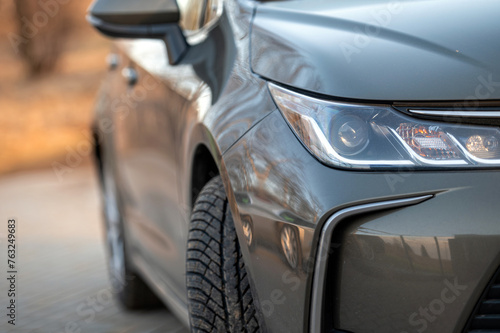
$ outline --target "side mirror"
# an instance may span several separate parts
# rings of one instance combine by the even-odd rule
[[[133,38],[147,38],[162,39],[166,44],[170,64],[177,64],[188,49],[188,45],[179,25],[180,15],[179,9],[176,0],[94,0],[89,9],[87,19],[95,28],[105,35],[112,37]]]

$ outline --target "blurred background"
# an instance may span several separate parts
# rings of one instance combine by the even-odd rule
[[[90,126],[96,94],[107,69],[106,59],[111,42],[97,33],[85,22],[85,13],[91,1],[73,0],[0,0],[0,271],[0,308],[5,309],[8,302],[7,267],[7,220],[13,218],[17,220],[16,241],[16,263],[18,272],[16,291],[16,326],[9,324],[5,310],[0,311],[0,332],[80,333],[127,332],[181,332],[186,330],[165,307],[151,312],[125,312],[115,301],[108,282],[103,231],[100,212],[100,197],[96,176],[91,164]],[[61,173],[61,166],[68,167]]]
[[[85,21],[85,13],[91,1],[63,0],[0,0],[0,113],[0,174],[36,167],[49,166],[54,161],[65,157],[69,147],[73,147],[87,136],[96,92],[106,69],[105,57],[109,49],[109,41],[95,32]]]

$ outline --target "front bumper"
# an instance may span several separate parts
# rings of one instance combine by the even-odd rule
[[[303,332],[311,329],[324,331],[333,328],[358,333],[416,332],[443,333],[462,332],[477,302],[500,263],[500,224],[497,220],[500,176],[499,171],[385,172],[361,172],[337,170],[323,165],[310,155],[291,131],[278,111],[274,111],[245,135],[223,155],[223,160],[231,207],[235,216],[236,226],[242,244],[242,251],[250,274],[255,296],[266,326],[270,332]],[[321,244],[320,240],[331,216],[347,209],[354,210],[367,205],[379,205],[379,209],[358,212],[339,219],[332,230],[330,241]],[[384,203],[422,197],[426,199],[394,207],[385,207]],[[326,255],[318,258],[322,246],[327,248]],[[318,273],[325,284],[316,284]],[[324,270],[320,271],[317,264],[323,260]],[[290,228],[295,235],[290,244]]]

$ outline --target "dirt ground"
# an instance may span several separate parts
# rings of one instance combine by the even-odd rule
[[[51,165],[55,161],[60,161],[81,142],[87,140],[91,121],[95,96],[106,69],[105,59],[109,49],[110,41],[100,35],[86,23],[84,15],[91,0],[70,0],[61,10],[71,11],[72,28],[63,54],[55,71],[48,75],[35,79],[29,77],[25,68],[8,37],[9,33],[16,32],[16,26],[13,18],[14,0],[0,0],[0,174],[10,173],[19,170]]]

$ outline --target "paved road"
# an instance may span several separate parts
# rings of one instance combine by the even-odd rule
[[[110,296],[105,260],[96,177],[88,164],[72,171],[59,180],[51,169],[26,172],[0,177],[0,332],[73,333],[160,333],[188,332],[166,308],[150,312],[124,312]],[[17,315],[15,327],[7,323],[6,309],[8,300],[7,291],[6,243],[7,219],[14,216],[18,221],[18,248]]]

